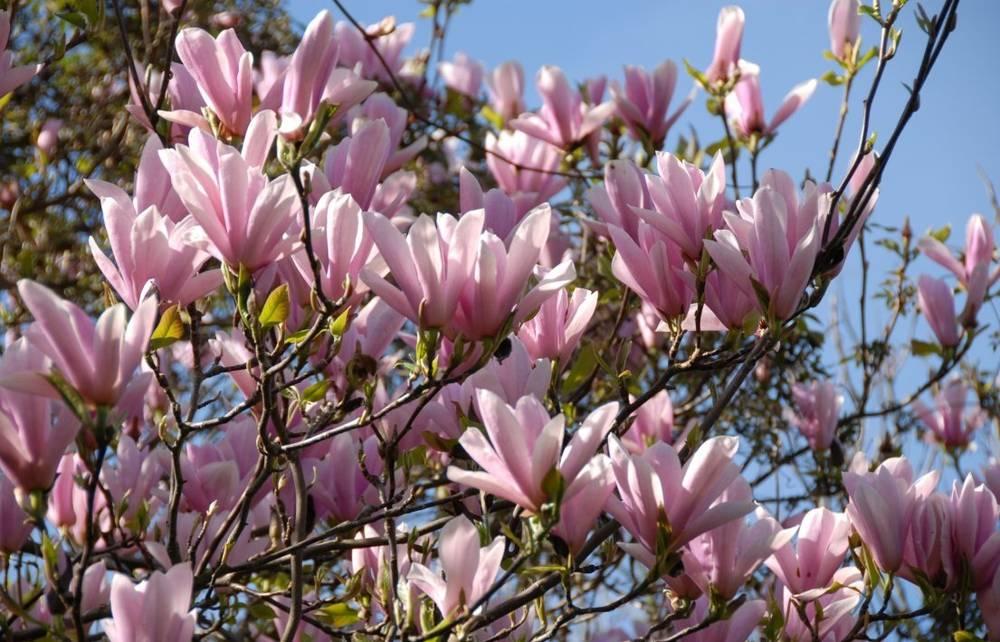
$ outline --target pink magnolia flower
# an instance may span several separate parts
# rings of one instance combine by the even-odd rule
[[[331,147],[325,156],[323,170],[323,175],[329,183],[330,188],[341,188],[345,193],[350,194],[362,209],[369,210],[378,185],[383,175],[383,170],[392,150],[390,146],[390,131],[384,120],[378,119],[361,123],[352,136],[343,138],[338,144]]]
[[[51,485],[61,458],[67,447],[74,439],[80,427],[79,422],[64,405],[42,396],[15,391],[0,387],[0,467],[8,479],[22,491],[47,490]],[[49,367],[48,359],[22,337],[10,345],[0,358],[0,386],[5,377],[26,373],[43,372]]]
[[[171,122],[170,137],[172,141],[180,141],[185,139],[190,129],[196,127],[210,131],[210,125],[203,114],[206,103],[199,90],[198,85],[191,73],[182,63],[171,63],[171,73],[167,88],[167,99],[171,110],[158,112],[160,116]],[[129,74],[130,103],[124,107],[133,118],[155,138],[159,141],[141,99],[141,89],[135,85],[131,74]],[[140,69],[137,63],[137,77],[150,79],[144,84],[148,104],[155,105],[161,91],[163,80],[163,72],[155,65],[148,65]]]
[[[359,67],[363,77],[382,80],[388,82],[390,73],[399,73],[403,67],[402,51],[412,38],[415,28],[413,23],[397,24],[394,17],[390,16],[366,28],[366,36],[361,34],[353,25],[347,22],[338,22],[335,26],[334,39],[340,46],[339,65],[350,68]],[[383,61],[390,68],[386,71]]]
[[[715,621],[704,628],[683,637],[688,642],[744,642],[751,639],[755,630],[767,611],[767,602],[763,600],[749,600],[744,602],[726,619]],[[706,620],[710,607],[708,597],[695,602],[692,612],[688,617],[676,619],[673,625],[675,631],[685,631],[689,629],[695,629]]]
[[[935,397],[935,409],[928,408],[920,400],[914,401],[914,411],[923,423],[932,433],[935,440],[947,448],[964,448],[969,445],[975,432],[986,420],[986,414],[977,402],[966,413],[968,389],[961,379],[955,377],[945,384]]]
[[[519,215],[548,200],[563,189],[567,183],[566,178],[557,174],[563,156],[559,149],[542,140],[529,136],[521,131],[505,131],[496,136],[491,133],[486,135],[487,167],[500,188],[515,201]]]
[[[361,279],[374,293],[399,312],[423,328],[445,328],[451,326],[461,294],[475,267],[483,221],[482,212],[467,214],[459,219],[447,214],[439,214],[436,220],[429,216],[421,216],[411,227],[406,237],[385,217],[376,213],[364,212],[364,222],[397,285],[391,284],[379,274],[367,268],[361,270]]]
[[[259,109],[280,112],[285,77],[291,61],[291,56],[280,56],[271,50],[265,50],[260,53],[259,64],[259,69],[254,72],[254,90],[259,99]]]
[[[734,520],[693,538],[682,551],[682,559],[685,575],[706,594],[716,595],[727,600],[735,596],[758,567],[777,550],[785,546],[795,533],[795,529],[785,529],[762,508],[758,507],[754,512],[755,520],[751,525],[741,519]],[[717,503],[736,502],[752,502],[752,494],[748,482],[738,477],[733,483],[718,499]]]
[[[335,390],[342,393],[349,384],[348,377],[351,373],[352,359],[363,355],[371,358],[376,362],[378,371],[392,366],[393,358],[382,358],[390,345],[397,337],[406,319],[377,296],[362,307],[342,337],[341,346],[327,371],[331,378]]]
[[[335,301],[352,293],[361,293],[367,289],[358,281],[361,270],[368,266],[377,271],[374,242],[363,221],[361,209],[351,196],[338,189],[323,194],[312,213],[312,241],[314,253],[320,264],[321,287],[326,296]],[[290,257],[304,280],[312,285],[313,273],[308,258],[304,252],[299,252]]]
[[[638,231],[640,218],[637,211],[650,207],[650,197],[645,174],[631,161],[626,159],[610,160],[604,167],[604,183],[587,189],[587,197],[600,222],[594,221],[589,224],[601,235],[609,236],[608,226],[618,226],[635,241],[640,237]]]
[[[1000,573],[996,573],[990,586],[982,590],[977,593],[977,600],[985,622],[990,642],[997,642],[1000,638]]]
[[[427,146],[427,137],[421,137],[405,147],[401,147],[409,116],[407,111],[399,106],[385,93],[374,93],[361,106],[351,110],[349,114],[353,136],[368,122],[382,119],[389,128],[389,156],[382,168],[382,177],[385,178],[415,158]],[[385,211],[377,209],[375,211],[388,215]]]
[[[409,570],[408,579],[433,601],[443,615],[448,618],[463,608],[471,607],[487,592],[494,582],[503,557],[505,539],[500,535],[487,546],[480,549],[478,530],[466,517],[460,516],[449,521],[442,530],[438,545],[438,555],[444,577],[432,571],[422,564],[414,563]]]
[[[640,406],[634,414],[634,419],[630,427],[621,437],[622,444],[631,454],[638,454],[657,443],[673,444],[675,440],[675,426],[672,402],[666,390],[662,390]]]
[[[184,242],[182,229],[152,205],[138,214],[132,201],[121,188],[103,181],[86,180],[87,187],[100,198],[106,229],[111,246],[114,263],[103,253],[93,236],[89,240],[90,250],[99,268],[110,284],[130,309],[136,309],[148,284],[152,284],[161,302],[185,306],[217,289],[223,283],[220,270],[214,269],[201,272],[200,268],[209,258],[208,254]]]
[[[850,531],[850,522],[843,513],[835,513],[820,506],[807,512],[798,527],[796,542],[787,541],[775,550],[765,563],[792,595],[802,595],[817,589],[824,589],[830,586],[848,551]]]
[[[828,449],[835,438],[840,409],[843,403],[843,397],[839,395],[833,382],[822,380],[815,380],[808,383],[795,383],[792,387],[792,394],[795,405],[795,409],[785,408],[783,416],[790,424],[797,427],[814,451],[823,451]]]
[[[620,228],[610,225],[608,229],[617,251],[612,262],[612,271],[618,279],[656,309],[664,320],[684,316],[695,297],[695,278],[687,269],[679,248],[676,244],[661,235],[651,227],[643,223],[638,230],[638,242],[634,241]]]
[[[471,58],[463,52],[456,53],[452,62],[446,61],[439,63],[438,71],[446,86],[458,93],[475,100],[479,97],[480,90],[485,72],[483,64]]]
[[[503,62],[493,70],[486,79],[492,108],[500,115],[505,122],[514,118],[526,110],[523,98],[525,84],[523,67],[516,61]]]
[[[327,454],[320,460],[307,460],[313,469],[316,480],[311,489],[310,493],[315,505],[317,516],[321,518],[328,517],[338,521],[345,521],[357,518],[363,508],[378,501],[374,489],[365,476],[360,464],[359,451],[366,450],[370,451],[367,458],[368,466],[378,458],[373,436],[362,446],[355,435],[341,433],[330,440]]]
[[[743,10],[737,6],[726,6],[720,11],[717,22],[717,31],[713,59],[705,74],[708,80],[713,83],[725,81],[732,77],[738,68],[745,17]]]
[[[9,40],[11,30],[10,19],[10,12],[3,9],[0,13],[0,98],[2,98],[20,86],[29,81],[42,69],[42,65],[35,65],[13,66],[13,53],[6,50]]]
[[[596,309],[598,298],[598,292],[577,287],[570,296],[565,289],[561,289],[552,297],[543,303],[534,317],[522,325],[518,335],[531,357],[535,359],[546,358],[557,362],[564,367],[568,364],[581,339]]]
[[[658,176],[646,176],[651,208],[634,208],[635,214],[675,243],[679,245],[687,261],[697,263],[701,257],[703,243],[708,233],[722,226],[722,211],[726,206],[725,187],[725,166],[721,153],[715,155],[707,172],[689,163],[681,161],[671,154],[661,152],[657,154]]]
[[[972,475],[967,475],[962,483],[954,482],[950,498],[953,553],[957,559],[964,561],[970,571],[972,590],[982,590],[992,583],[1000,567],[1000,532],[997,528],[997,522],[1000,517],[1000,511],[996,497],[983,485],[977,484]]]
[[[463,166],[459,171],[459,194],[460,208],[463,214],[479,209],[484,210],[484,227],[502,239],[507,239],[516,225],[522,218],[524,213],[519,214],[513,200],[499,188],[492,188],[484,194],[481,185],[474,175]]]
[[[591,78],[585,79],[582,85],[581,90],[584,100],[589,107],[594,107],[600,105],[604,99],[604,95],[607,84],[607,78],[603,75],[599,75]],[[599,165],[601,161],[600,156],[600,145],[602,132],[603,128],[596,128],[584,138],[583,145],[591,161],[595,165]]]
[[[478,241],[479,247],[474,268],[461,293],[456,315],[451,324],[452,328],[469,340],[481,340],[496,336],[510,319],[516,325],[537,311],[541,305],[575,278],[575,269],[572,261],[567,261],[539,276],[537,284],[529,289],[528,280],[536,266],[550,230],[551,209],[544,204],[528,214],[515,228],[507,245],[496,236],[488,232],[482,233]]]
[[[102,482],[116,502],[118,506],[125,504],[125,509],[119,514],[123,523],[135,517],[139,512],[144,501],[149,501],[158,482],[169,466],[169,455],[162,449],[143,452],[129,435],[122,435],[119,439],[114,463],[103,467],[101,473]]]
[[[989,268],[992,262],[995,244],[992,227],[981,214],[974,214],[969,219],[966,229],[966,239],[964,251],[964,261],[959,261],[943,243],[929,235],[919,241],[918,246],[923,254],[950,271],[956,276],[960,284],[973,296],[984,296],[989,286],[1000,280],[1000,265],[990,273]]]
[[[860,25],[859,0],[832,0],[828,15],[828,23],[831,46],[831,50],[835,57],[842,60],[846,58],[849,52],[854,49],[859,35]]]
[[[794,595],[787,591],[781,591],[781,610],[784,621],[783,638],[792,642],[814,642],[817,638],[823,642],[836,642],[846,638],[857,620],[854,612],[859,602],[865,585],[863,575],[857,568],[848,566],[838,569],[834,574],[832,585],[840,586],[833,591],[826,589],[818,590],[812,595]],[[800,608],[805,614],[804,620]]]
[[[951,289],[943,280],[925,275],[921,275],[918,280],[918,302],[920,310],[941,345],[947,347],[953,347],[959,344],[960,338],[960,330],[955,311],[954,298]]]
[[[148,580],[136,584],[126,575],[115,573],[112,580],[111,593],[111,619],[103,622],[104,632],[112,642],[129,642],[140,639],[152,642],[189,642],[194,634],[196,614],[193,610],[189,611],[192,596],[193,578],[190,564],[184,563],[172,567],[165,573],[153,572]]]
[[[205,103],[214,113],[228,134],[242,136],[246,131],[251,121],[253,84],[252,54],[246,51],[234,30],[226,29],[215,39],[206,31],[196,28],[185,28],[179,32],[175,45],[178,57],[192,76]],[[196,120],[203,117],[199,114],[194,114]]]
[[[36,140],[36,146],[45,158],[51,157],[58,147],[58,136],[63,124],[61,119],[50,118],[44,121]]]
[[[188,146],[180,145],[160,152],[160,158],[171,175],[174,189],[191,214],[180,226],[187,242],[211,254],[234,270],[241,265],[252,271],[265,267],[289,255],[297,248],[300,213],[299,200],[289,175],[269,181],[261,168],[275,135],[275,118],[273,112],[260,112],[245,137],[242,153],[198,130],[192,130]]]
[[[371,592],[376,608],[384,609],[395,593],[391,590],[389,545],[357,547],[351,549],[351,572],[360,577],[362,585]],[[409,574],[411,563],[407,543],[409,533],[400,528],[397,533],[397,558],[399,577],[404,578]],[[375,527],[369,524],[355,535],[355,540],[370,540],[384,537]],[[406,591],[400,591],[401,596]]]
[[[702,323],[703,329],[709,329],[710,316],[714,316],[721,328],[725,328],[741,331],[746,329],[749,322],[756,324],[758,302],[754,294],[745,289],[745,282],[719,270],[714,270],[706,276],[705,299]],[[694,329],[696,326],[691,314],[694,309],[693,305],[685,321],[686,329]]]
[[[982,481],[985,486],[992,491],[995,497],[1000,501],[1000,461],[995,457],[991,457],[983,466],[981,471]]]
[[[126,323],[126,306],[119,304],[106,310],[95,324],[80,307],[60,298],[48,288],[27,279],[18,281],[18,292],[36,321],[24,333],[30,344],[52,360],[53,367],[87,402],[100,406],[115,406],[124,397],[134,394],[143,395],[150,382],[151,373],[134,374],[141,361],[156,319],[157,303],[155,296],[148,298],[139,304],[131,319]],[[32,381],[24,380],[26,391],[53,396],[55,392],[41,376],[47,372],[39,372]]]
[[[828,211],[828,186],[818,186],[808,183],[800,200],[789,175],[771,170],[763,179],[759,188],[752,198],[745,198],[736,203],[737,213],[725,212],[724,216],[728,229],[716,230],[713,240],[705,241],[705,247],[720,271],[742,289],[747,297],[757,301],[760,311],[773,319],[788,319],[795,310],[810,278],[820,248],[823,215]],[[768,301],[759,301],[759,292],[766,293]]]
[[[598,517],[602,514],[607,500],[615,488],[614,478],[611,469],[611,462],[605,455],[597,454],[583,468],[573,482],[566,490],[559,504],[559,519],[552,532],[564,541],[572,553],[578,553],[583,546]]]
[[[547,142],[561,149],[568,150],[579,144],[589,135],[601,127],[614,111],[614,102],[607,102],[592,106],[585,105],[578,92],[573,89],[565,75],[559,68],[552,66],[543,66],[539,71],[536,78],[536,85],[543,102],[543,106],[538,114],[525,113],[510,121],[510,127]]]
[[[677,84],[677,67],[673,61],[666,60],[649,73],[640,67],[626,66],[624,88],[620,88],[615,82],[611,84],[611,93],[617,114],[626,124],[633,138],[638,141],[647,141],[655,148],[661,147],[668,131],[690,103],[690,99],[684,101],[671,115],[667,114]]]
[[[885,572],[894,573],[901,567],[903,556],[903,547],[909,532],[912,515],[916,499],[930,494],[938,483],[939,471],[932,471],[914,482],[912,469],[906,458],[892,458],[882,463],[874,472],[861,474],[852,472],[844,472],[843,482],[850,499],[845,511],[854,528],[871,553],[876,563]]]
[[[913,511],[910,532],[904,548],[904,563],[899,574],[917,584],[921,578],[938,587],[945,588],[952,587],[958,578],[956,571],[958,567],[957,554],[952,542],[952,508],[947,495],[936,492],[916,500]]]
[[[10,554],[19,551],[27,540],[33,529],[33,523],[21,507],[15,494],[15,486],[0,470],[0,552]]]
[[[47,498],[48,507],[46,519],[59,528],[72,526],[77,523],[74,496],[78,494],[75,476],[84,474],[85,466],[76,453],[66,453],[61,457],[57,469],[57,474],[54,482],[49,490]]]
[[[142,151],[139,164],[135,176],[132,203],[134,212],[141,212],[155,206],[159,212],[175,223],[181,222],[187,215],[187,211],[172,186],[170,175],[160,160],[159,153],[163,147],[157,135],[151,133],[147,138]]]
[[[564,497],[571,497],[582,488],[573,484],[589,484],[586,477],[577,480],[582,470],[593,457],[604,437],[610,429],[617,409],[617,403],[606,404],[593,411],[583,422],[564,450],[565,418],[562,414],[551,418],[537,397],[525,396],[518,400],[515,406],[508,405],[501,397],[488,390],[478,390],[476,394],[477,409],[485,427],[486,434],[474,428],[466,429],[459,441],[469,455],[485,472],[469,471],[450,465],[447,473],[450,480],[511,501],[534,513],[540,512],[543,504],[559,498],[550,496],[546,481],[554,473],[558,474]]]
[[[282,135],[292,138],[301,136],[311,121],[319,105],[337,59],[337,45],[333,38],[334,21],[328,10],[322,10],[310,22],[289,62],[281,82],[282,94],[280,110]]]
[[[239,468],[235,462],[224,458],[223,450],[210,443],[200,443],[188,442],[181,459],[181,466],[184,480],[183,493],[183,506],[185,510],[206,513],[213,504],[226,511],[234,506],[242,489]]]
[[[329,12],[324,10],[318,13],[309,24],[296,50],[285,64],[287,68],[278,75],[274,74],[274,69],[269,70],[268,94],[262,95],[262,104],[267,102],[266,108],[277,109],[281,117],[280,133],[286,138],[295,140],[303,136],[323,100],[338,107],[338,112],[342,114],[368,96],[377,86],[375,82],[363,80],[348,69],[335,68],[338,57],[338,44],[334,37],[334,21]],[[280,90],[280,108],[275,104]]]
[[[502,360],[493,358],[484,367],[468,376],[462,385],[467,396],[478,405],[477,390],[488,390],[499,396],[507,405],[514,406],[523,396],[533,396],[540,401],[544,401],[551,380],[552,364],[548,359],[535,359],[530,356],[522,342],[516,337],[512,337],[510,354]]]
[[[706,440],[683,466],[674,448],[662,442],[653,445],[640,454],[630,455],[616,437],[610,436],[609,449],[619,496],[610,496],[605,509],[634,537],[635,542],[619,544],[622,549],[651,569],[658,558],[672,553],[697,536],[743,516],[754,510],[753,501],[717,501],[741,473],[733,460],[738,448],[738,439],[731,437],[717,437]]]
[[[778,127],[799,109],[810,98],[818,82],[813,78],[796,86],[787,94],[769,122],[765,119],[763,101],[759,81],[759,66],[740,60],[740,79],[724,101],[725,114],[740,137],[749,138],[753,135],[768,136],[774,135]]]

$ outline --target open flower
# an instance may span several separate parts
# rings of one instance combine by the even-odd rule
[[[677,83],[677,67],[673,61],[667,60],[660,64],[651,72],[635,66],[626,66],[624,87],[620,88],[616,83],[611,83],[611,93],[618,116],[625,122],[633,138],[638,141],[648,141],[654,149],[662,147],[666,134],[690,103],[690,99],[686,100],[671,114],[667,114]]]
[[[559,68],[552,66],[543,66],[537,74],[536,85],[544,103],[539,114],[525,113],[510,122],[510,127],[552,144],[561,149],[568,150],[581,143],[588,136],[602,126],[614,111],[614,102],[607,102],[591,106],[584,103],[579,93],[572,88],[567,78]]]
[[[48,366],[48,359],[25,340],[21,338],[8,347],[0,359],[0,468],[21,491],[46,490],[51,486],[64,451],[76,436],[80,424],[64,405],[43,396],[2,388],[2,382],[5,377],[44,371]]]
[[[914,402],[914,412],[931,432],[935,441],[947,448],[963,448],[969,445],[975,432],[987,419],[987,415],[977,403],[966,412],[967,404],[968,388],[958,377],[947,382],[935,397],[935,407],[931,410],[919,400]]]
[[[617,403],[602,405],[587,417],[564,450],[565,418],[562,414],[551,418],[537,397],[526,396],[519,399],[515,406],[508,405],[500,396],[488,390],[479,390],[476,394],[477,409],[480,413],[486,434],[474,428],[466,429],[459,441],[469,455],[485,472],[469,471],[453,466],[448,468],[448,478],[457,483],[476,488],[511,501],[534,513],[540,512],[543,504],[560,498],[551,496],[553,488],[562,487],[566,498],[578,491],[573,486],[584,467],[591,459],[610,428],[617,410]]]
[[[500,568],[504,550],[504,537],[497,537],[486,547],[480,548],[478,530],[466,517],[460,516],[449,521],[442,530],[438,546],[438,554],[444,576],[435,573],[422,564],[414,563],[409,570],[408,579],[430,598],[446,618],[455,614],[459,609],[471,607],[487,592],[492,585]]]
[[[261,169],[275,135],[275,118],[273,112],[262,112],[256,116],[244,142],[242,152],[215,139],[199,130],[192,130],[188,146],[180,145],[160,152],[161,159],[171,175],[174,188],[191,215],[181,226],[186,241],[206,251],[235,270],[242,265],[252,272],[268,266],[289,255],[297,248],[300,223],[300,205],[292,180],[288,175],[269,181]]]
[[[194,635],[196,612],[189,610],[192,596],[193,578],[190,564],[184,563],[172,567],[165,573],[153,572],[149,579],[134,585],[129,577],[120,573],[114,575],[111,588],[111,619],[104,622],[104,632],[112,642],[130,642],[141,639],[159,642],[189,642]]]
[[[175,46],[179,58],[194,80],[203,99],[230,135],[243,136],[251,120],[253,87],[252,54],[246,51],[233,29],[225,29],[214,39],[208,32],[198,28],[185,28],[178,33]],[[196,125],[210,131],[202,115],[191,112],[175,115],[171,120],[185,120],[187,125]]]
[[[131,319],[126,322],[126,307],[120,303],[106,310],[95,323],[76,305],[60,298],[49,289],[33,281],[23,279],[18,282],[18,292],[36,321],[25,331],[28,342],[50,359],[54,368],[87,402],[100,406],[114,406],[127,394],[143,394],[150,383],[152,373],[134,374],[142,359],[156,318],[157,302],[155,297],[149,297],[139,304]],[[43,372],[39,372],[34,381],[22,379],[29,392],[54,395],[55,391],[42,379]]]
[[[759,80],[760,69],[757,65],[740,60],[740,78],[733,90],[727,96],[724,102],[726,116],[731,121],[736,132],[740,137],[749,138],[753,135],[770,136],[775,134],[778,127],[806,103],[816,89],[817,81],[813,78],[797,85],[786,95],[781,104],[768,122],[765,118],[763,100]]]
[[[13,53],[6,50],[9,40],[11,28],[10,21],[10,12],[3,9],[0,13],[0,99],[30,80],[42,69],[42,65],[35,65],[13,66]]]
[[[658,558],[674,552],[695,537],[754,511],[754,502],[745,500],[717,501],[740,475],[739,468],[733,461],[738,448],[738,439],[731,437],[717,437],[706,440],[682,467],[675,448],[661,441],[640,453],[631,456],[613,435],[608,441],[619,497],[612,495],[608,500],[606,508],[634,538],[636,542],[619,544],[624,550],[648,567],[653,568]]]
[[[364,222],[397,284],[393,285],[372,269],[362,269],[361,280],[394,309],[422,327],[438,329],[450,328],[462,292],[474,269],[479,247],[478,241],[483,225],[483,212],[474,212],[457,219],[447,214],[439,214],[436,219],[422,215],[411,227],[406,237],[385,217],[376,213],[364,212]]]

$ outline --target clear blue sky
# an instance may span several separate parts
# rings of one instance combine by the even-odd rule
[[[995,0],[964,0],[959,10],[958,27],[946,47],[923,94],[921,107],[898,145],[884,179],[874,221],[898,225],[907,214],[917,235],[951,221],[953,227],[952,245],[963,242],[965,221],[973,211],[993,216],[978,168],[1000,185],[1000,90],[997,67],[1000,62],[1000,3]],[[478,0],[460,10],[448,34],[446,58],[461,50],[485,63],[488,69],[512,57],[522,62],[532,85],[535,71],[543,64],[557,64],[575,81],[599,74],[620,78],[625,63],[651,67],[668,58],[703,68],[711,61],[718,10],[728,2],[696,1],[506,0]],[[826,22],[827,0],[743,0],[747,20],[742,56],[760,65],[766,112],[770,115],[788,90],[803,80],[820,76],[834,66],[820,55],[829,45]],[[781,127],[779,136],[761,158],[761,169],[778,166],[800,179],[805,168],[820,176],[824,174],[842,89],[821,83],[810,102]],[[904,33],[899,54],[890,64],[874,114],[873,129],[880,134],[878,148],[886,140],[908,95],[901,83],[911,81],[923,49],[924,35],[915,25],[915,0],[900,20]],[[417,16],[422,6],[414,0],[344,0],[347,7],[361,22],[370,23],[390,14],[419,25],[410,52],[426,46],[430,33],[428,21]],[[720,137],[718,119],[707,116],[701,95],[668,137],[667,148],[673,148],[677,134],[694,124],[704,142]],[[839,166],[843,170],[856,145],[860,121],[860,94],[868,89],[874,65],[870,65],[857,81]],[[834,290],[853,314],[857,314],[857,257],[853,255]],[[342,19],[331,3],[314,0],[291,0],[292,13],[304,23],[324,7]],[[936,363],[911,359],[898,377],[899,392],[904,395],[909,383]],[[878,26],[862,17],[862,34],[867,47],[877,44]],[[877,247],[870,254],[875,272],[889,266]],[[944,270],[922,258],[918,269],[940,276]],[[981,321],[997,327],[996,307],[982,311]],[[989,367],[998,357],[980,349],[979,364]],[[683,96],[693,83],[682,73],[677,94]],[[917,337],[931,338],[922,322],[916,328]],[[941,0],[925,0],[928,11],[938,10]],[[533,86],[528,92],[529,108],[538,104]],[[877,309],[869,320],[881,328]]]

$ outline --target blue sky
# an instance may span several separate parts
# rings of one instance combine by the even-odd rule
[[[993,217],[979,169],[1000,185],[1000,88],[995,81],[1000,45],[995,33],[1000,21],[1000,3],[993,0],[964,0],[959,10],[958,27],[944,50],[923,95],[920,109],[903,135],[885,175],[874,220],[896,226],[908,215],[917,234],[950,222],[954,228],[950,245],[963,243],[965,219],[974,211]],[[728,2],[626,1],[612,4],[598,0],[479,0],[459,11],[448,34],[446,58],[461,50],[491,67],[511,58],[521,61],[532,84],[535,71],[543,64],[558,64],[574,81],[601,74],[620,79],[625,63],[651,68],[666,58],[704,68],[712,57],[717,13]],[[827,0],[743,0],[747,20],[742,56],[760,65],[766,113],[770,115],[790,88],[806,79],[819,77],[834,66],[820,55],[829,45],[826,20]],[[813,175],[824,175],[842,89],[821,83],[810,102],[781,127],[779,136],[761,158],[760,169],[782,168],[798,179],[808,167]],[[889,66],[873,116],[873,130],[879,134],[878,148],[887,138],[908,95],[901,83],[912,81],[925,41],[915,22],[915,1],[900,20],[904,33],[899,52]],[[426,46],[430,36],[429,21],[416,16],[423,6],[412,0],[345,0],[345,5],[362,22],[371,23],[390,13],[401,22],[413,21],[419,26],[410,51]],[[870,84],[873,63],[857,79],[835,183],[855,150],[860,124],[860,97]],[[665,147],[673,148],[677,135],[693,124],[704,142],[721,136],[719,120],[706,114],[702,94],[672,131]],[[856,315],[857,257],[853,255],[833,292]],[[292,13],[304,23],[324,7],[341,17],[330,3],[313,0],[292,0]],[[913,379],[937,364],[912,358],[897,382],[902,394]],[[867,47],[877,44],[878,25],[862,17],[862,36]],[[870,252],[874,272],[890,267],[880,248]],[[918,270],[941,276],[944,270],[922,258]],[[986,308],[980,320],[997,326],[996,308]],[[996,354],[980,349],[980,365],[995,363]],[[683,96],[693,82],[682,73],[677,95]],[[915,335],[926,340],[931,335],[921,321]],[[528,92],[529,107],[538,104],[533,87]],[[879,328],[881,315],[876,309],[869,320]],[[937,10],[941,1],[927,0],[927,11]],[[898,339],[907,340],[911,327],[903,327]],[[741,184],[749,177],[743,166]]]

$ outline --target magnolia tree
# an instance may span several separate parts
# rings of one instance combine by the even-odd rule
[[[991,219],[972,214],[960,249],[943,229],[922,237],[877,209],[880,183],[957,22],[958,0],[934,8],[837,0],[830,5],[827,84],[845,89],[833,144],[817,133],[802,144],[831,151],[824,181],[796,168],[759,170],[784,123],[812,96],[818,81],[800,83],[774,111],[762,106],[759,67],[741,57],[744,11],[728,6],[719,15],[714,51],[691,51],[686,71],[698,89],[684,101],[675,95],[683,74],[672,61],[574,85],[556,65],[534,75],[541,106],[525,104],[525,69],[513,60],[490,71],[461,53],[446,61],[440,52],[459,0],[425,0],[432,41],[415,54],[414,24],[361,24],[336,0],[293,39],[279,10],[247,4],[234,13],[173,0],[81,4],[55,15],[35,2],[0,13],[4,259],[1,301],[7,332],[0,365],[0,627],[4,639],[236,640],[742,640],[1000,639],[1000,464],[988,457],[998,422],[995,342],[982,317],[999,275]],[[824,320],[820,305],[847,263],[860,259],[860,312]],[[906,80],[910,96],[895,120],[873,122],[882,84]],[[718,126],[709,144],[673,133],[684,116],[706,107]],[[922,53],[915,70],[895,65],[903,24]],[[885,427],[875,450],[863,430],[875,423]],[[860,132],[844,131],[851,110],[862,112]],[[886,273],[870,273],[875,251]],[[901,362],[918,363],[896,382]]]

